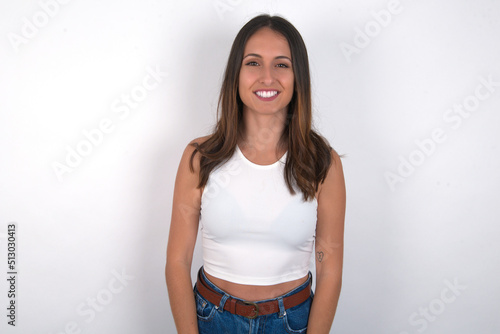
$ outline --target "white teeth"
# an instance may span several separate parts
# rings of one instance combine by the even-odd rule
[[[274,96],[278,94],[278,92],[276,91],[257,91],[256,94],[261,97],[265,98],[269,98]]]

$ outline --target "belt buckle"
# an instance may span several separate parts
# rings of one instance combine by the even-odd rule
[[[245,316],[249,319],[254,319],[258,316],[259,312],[259,306],[255,302],[245,301],[241,301],[245,304],[254,306],[255,309],[253,310],[255,313],[256,314],[249,316]]]

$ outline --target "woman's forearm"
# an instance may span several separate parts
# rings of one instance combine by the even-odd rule
[[[341,289],[342,280],[341,275],[327,275],[316,279],[316,284],[315,295],[312,304],[309,317],[307,333],[312,334],[329,334],[336,311]]]
[[[165,269],[166,280],[167,286],[171,309],[174,319],[178,334],[198,334],[196,308],[189,266],[181,263],[171,263],[167,262]]]

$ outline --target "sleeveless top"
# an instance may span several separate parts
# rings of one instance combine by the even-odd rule
[[[211,173],[202,194],[200,222],[204,267],[208,274],[235,283],[255,285],[272,285],[302,278],[308,274],[314,244],[317,215],[317,202],[315,198],[309,201],[304,201],[300,190],[296,189],[296,193],[292,195],[289,191],[284,178],[284,168],[287,152],[276,162],[269,165],[259,165],[247,160],[237,145],[233,156],[226,162],[215,168]]]

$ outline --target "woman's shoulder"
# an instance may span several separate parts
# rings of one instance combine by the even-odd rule
[[[344,181],[343,169],[343,165],[341,159],[344,155],[339,155],[336,149],[330,148],[329,153],[331,157],[331,161],[326,174],[324,181],[319,184],[318,191],[318,195],[324,187],[337,187],[338,185],[342,186]]]
[[[204,136],[196,138],[190,141],[185,149],[185,152],[191,154],[189,155],[194,155],[198,157],[199,160],[200,154],[194,154],[199,152],[197,152],[197,147],[201,145],[208,140],[211,136],[212,135],[206,135],[208,136]]]
[[[209,139],[211,135],[206,136],[199,137],[190,141],[185,148],[181,160],[181,165],[183,162],[188,165],[192,171],[199,171],[200,161],[200,155],[197,150],[197,147],[202,144]]]
[[[210,138],[211,136],[212,135],[208,135],[200,137],[194,139],[189,142],[188,146],[192,146],[195,147],[196,145],[200,145]]]

